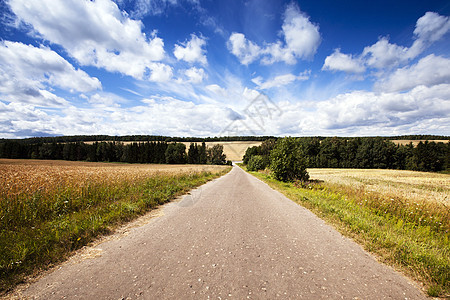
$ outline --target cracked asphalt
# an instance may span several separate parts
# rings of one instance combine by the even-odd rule
[[[173,202],[135,222],[132,226],[85,249],[35,282],[16,291],[14,297],[38,299],[276,299],[426,299],[423,293],[409,280],[394,270],[378,262],[358,245],[342,235],[306,209],[296,204],[238,167],[234,167],[230,173],[196,189],[177,202]]]

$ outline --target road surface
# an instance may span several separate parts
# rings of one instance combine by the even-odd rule
[[[145,217],[136,225],[85,250],[16,294],[25,297],[42,299],[261,299],[426,299],[419,289],[404,277],[390,268],[379,263],[359,246],[333,229],[309,211],[294,203],[238,167],[234,167],[230,173],[195,190],[178,201],[165,206],[159,215],[153,218]]]

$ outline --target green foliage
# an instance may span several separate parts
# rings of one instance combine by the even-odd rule
[[[223,146],[219,144],[217,144],[212,147],[207,149],[207,153],[208,161],[209,164],[218,165],[222,165],[226,164],[226,156],[223,152]]]
[[[256,155],[260,155],[263,159],[265,164],[268,165],[270,164],[270,153],[275,146],[276,144],[276,139],[271,138],[266,140],[262,142],[260,146],[255,146],[247,148],[247,149],[243,158],[243,163],[247,165],[252,156]]]
[[[247,166],[247,170],[252,171],[264,170],[267,166],[267,165],[264,159],[261,155],[253,155],[255,156],[251,156],[250,160],[248,162]]]
[[[168,146],[165,153],[166,161],[166,163],[171,164],[182,164],[186,163],[186,147],[184,144],[180,143],[172,143],[168,145]]]
[[[309,176],[306,170],[306,159],[300,145],[296,139],[291,137],[286,137],[277,141],[275,148],[271,151],[270,158],[271,162],[270,167],[276,180],[280,180],[285,182],[289,181],[300,180],[304,181],[309,179]]]

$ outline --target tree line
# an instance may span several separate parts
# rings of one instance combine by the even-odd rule
[[[363,138],[341,138],[337,137],[327,138],[307,138],[290,138],[290,142],[294,145],[291,151],[298,152],[307,167],[312,168],[364,168],[387,169],[395,169],[425,171],[431,171],[435,172],[450,169],[450,143],[434,142],[425,141],[419,143],[415,148],[412,143],[405,145],[396,145],[392,141],[379,137],[372,138],[367,137]],[[270,166],[273,161],[270,154],[283,139],[273,140],[269,139],[258,146],[248,148],[244,156],[244,162],[251,169],[263,169]]]
[[[0,142],[0,158],[23,159],[37,159],[106,162],[146,163],[165,164],[163,163],[174,164],[215,164],[219,165],[226,164],[231,164],[231,162],[227,162],[222,145],[215,145],[208,148],[204,142],[199,145],[196,143],[191,143],[187,152],[185,144],[181,143],[169,143],[164,141],[150,142],[134,142],[127,144],[120,142],[100,142],[96,141],[92,143],[77,142],[61,143],[54,142],[48,143],[28,143],[15,140]]]
[[[174,137],[154,135],[132,135],[120,136],[98,135],[78,135],[76,136],[65,136],[43,137],[36,137],[21,139],[0,139],[0,143],[16,141],[28,144],[51,143],[64,143],[87,142],[140,142],[164,142],[168,143],[173,142],[190,142],[199,143],[203,142],[234,141],[262,141],[275,137],[265,136],[236,136],[214,137],[208,137],[204,138],[196,137]]]

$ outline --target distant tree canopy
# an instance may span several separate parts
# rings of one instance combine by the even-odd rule
[[[33,144],[21,142],[21,140],[15,141],[7,141],[0,142],[0,158],[29,159],[68,160],[77,161],[108,162],[147,163],[164,164],[162,163],[177,164],[182,164],[186,163],[195,164],[227,164],[226,157],[223,153],[223,147],[217,147],[207,148],[204,142],[200,145],[192,142],[186,154],[186,146],[182,143],[169,143],[164,141],[150,142],[134,142],[127,144],[120,142],[97,142],[90,143],[78,142],[58,143],[54,142],[50,143],[37,143]]]
[[[405,145],[397,145],[385,138],[378,137],[352,138],[343,138],[333,137],[329,138],[306,137],[302,138],[288,138],[290,142],[296,144],[301,149],[302,157],[307,163],[307,167],[312,168],[369,168],[392,169],[401,169],[423,171],[440,171],[450,169],[450,143],[422,142],[420,142],[415,148],[412,143]],[[274,148],[273,145],[279,145],[281,141],[287,140],[285,138],[270,142],[266,141],[259,146],[248,148],[244,156],[243,160],[245,164],[249,164],[253,156],[259,156],[267,163],[263,166],[268,168],[271,160],[271,154]]]

